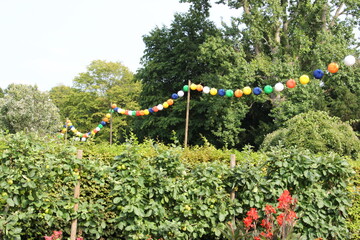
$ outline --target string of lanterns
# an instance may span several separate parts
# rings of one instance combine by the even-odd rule
[[[144,116],[158,112],[168,108],[174,104],[174,100],[181,98],[190,90],[201,92],[215,96],[215,95],[240,98],[244,95],[259,95],[263,92],[266,94],[270,94],[274,92],[282,92],[285,88],[283,83],[279,82],[272,86],[267,84],[264,88],[256,87],[252,88],[247,86],[242,89],[237,89],[234,91],[230,89],[226,90],[213,88],[199,84],[184,85],[182,89],[172,94],[168,100],[162,103],[146,109],[140,110],[128,110],[120,108],[115,104],[112,104],[110,112],[116,112],[123,115],[134,116]],[[112,113],[107,113],[102,119],[102,121],[91,131],[87,133],[80,133],[73,125],[70,120],[67,120],[58,137],[63,137],[68,131],[68,129],[77,137],[76,140],[86,141],[87,138],[94,136],[105,126],[110,123],[112,117]],[[356,62],[356,58],[351,55],[344,57],[344,64],[347,66],[353,66]],[[333,62],[328,65],[327,70],[330,73],[337,73],[339,69],[339,64]],[[313,77],[316,79],[322,79],[325,74],[321,69],[316,69],[313,73]],[[299,77],[299,82],[304,85],[308,84],[311,78],[307,75],[303,75]],[[294,88],[297,84],[294,79],[290,79],[286,81],[286,88]]]

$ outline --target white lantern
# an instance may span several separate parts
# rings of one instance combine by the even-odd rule
[[[160,104],[158,105],[157,106],[157,107],[159,111],[163,110],[163,106],[164,105]]]
[[[95,130],[97,130],[98,133],[101,129],[98,127],[95,128]]]
[[[274,87],[275,91],[280,92],[284,90],[284,85],[283,84],[279,82],[280,83],[276,83]]]
[[[119,113],[124,110],[120,108],[118,108],[117,111]]]
[[[180,90],[181,91],[177,91],[179,92],[177,93],[179,97],[183,97],[184,95],[184,91]]]
[[[351,66],[355,64],[356,62],[356,60],[354,56],[350,55],[349,55],[347,56],[346,56],[344,60],[344,64],[347,66]]]
[[[134,111],[129,110],[128,113],[129,116],[132,116],[132,112]]]
[[[206,95],[207,94],[210,92],[210,88],[207,86],[206,85],[203,89],[203,91]]]

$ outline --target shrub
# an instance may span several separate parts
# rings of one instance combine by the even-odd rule
[[[349,155],[355,157],[360,151],[360,141],[349,124],[342,122],[338,117],[330,117],[326,112],[316,111],[308,111],[310,112],[300,114],[285,122],[284,127],[266,136],[261,146],[262,150],[267,151],[271,149],[271,147],[278,146],[282,146],[286,148],[293,146],[307,149],[314,153],[327,153],[331,151],[335,152],[341,155]]]

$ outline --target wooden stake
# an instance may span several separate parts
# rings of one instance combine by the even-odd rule
[[[235,154],[231,154],[230,159],[230,167],[231,169],[235,168],[236,164],[236,158]],[[232,190],[231,194],[230,192],[230,199],[233,200],[235,199],[235,190]]]
[[[77,227],[77,219],[75,219],[72,221],[71,230],[70,240],[74,240],[76,239]],[[79,199],[80,193],[80,180],[78,180],[74,190],[74,197],[75,199]],[[83,150],[78,150],[77,153],[77,157],[78,159],[82,159],[83,154]],[[77,212],[79,204],[77,203],[75,203],[74,208],[74,212]],[[80,170],[79,173],[80,175]]]
[[[187,103],[186,114],[185,131],[184,148],[187,148],[188,139],[188,135],[189,119],[190,103],[190,93],[191,89],[190,88],[191,82],[189,79],[188,84],[188,88]]]
[[[110,116],[111,114],[110,121],[110,145],[112,145],[112,134],[113,136],[112,132],[113,128],[112,130],[112,124],[113,120],[112,122],[113,115],[112,117],[113,113],[112,115],[112,109],[111,107]],[[112,104],[111,105],[112,107]]]

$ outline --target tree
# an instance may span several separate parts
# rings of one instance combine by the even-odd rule
[[[54,87],[50,92],[52,98],[61,111],[61,115],[64,121],[68,117],[77,129],[81,132],[85,133],[90,132],[100,123],[102,119],[109,110],[112,102],[123,108],[138,109],[137,99],[142,83],[133,81],[133,75],[130,70],[119,62],[110,62],[99,60],[95,60],[87,67],[87,71],[76,76],[73,81],[74,87],[60,86]],[[114,112],[113,123],[113,137],[114,142],[124,140],[124,133],[129,131],[132,119],[130,117],[118,116]],[[100,141],[109,141],[109,128],[103,128],[101,132],[96,138]]]
[[[5,91],[4,97],[0,99],[0,113],[1,111],[0,121],[2,126],[11,133],[14,133],[22,131],[29,132],[36,132],[41,134],[52,133],[60,129],[60,119],[59,110],[51,100],[48,93],[39,91],[37,87],[33,86],[18,84],[11,84]]]
[[[140,105],[144,108],[152,107],[167,100],[174,93],[183,88],[190,80],[195,83],[217,87],[232,87],[237,75],[233,73],[235,68],[244,68],[245,61],[242,57],[243,53],[237,51],[222,37],[220,32],[211,21],[207,20],[202,14],[188,13],[186,14],[176,14],[170,27],[156,28],[143,38],[146,46],[145,54],[142,59],[144,67],[140,69],[136,77],[141,81],[143,86],[140,98]],[[220,97],[212,98],[197,92],[192,92],[190,108],[189,144],[202,144],[202,136],[218,146],[233,146],[239,142],[239,134],[242,130],[238,125],[246,113],[247,105],[234,100],[225,99]],[[137,119],[135,123],[135,130],[140,137],[151,137],[167,142],[171,142],[171,132],[175,131],[177,137],[181,142],[184,136],[186,101],[178,99],[172,107],[154,115]]]
[[[226,4],[230,8],[239,9],[239,15],[234,17],[231,26],[224,25],[223,36],[232,41],[234,46],[245,53],[245,58],[254,72],[255,85],[264,86],[268,84],[273,85],[278,82],[284,82],[293,77],[297,82],[301,75],[306,74],[312,77],[314,69],[322,69],[326,75],[320,80],[311,79],[312,84],[281,93],[281,96],[273,94],[269,101],[272,106],[269,110],[265,101],[261,104],[253,104],[246,118],[252,120],[251,116],[255,112],[259,115],[269,115],[274,119],[264,119],[264,124],[243,126],[247,129],[245,139],[253,138],[251,131],[258,133],[262,131],[259,127],[270,130],[280,127],[287,120],[300,113],[312,110],[318,110],[329,111],[333,114],[347,120],[358,120],[358,107],[352,115],[342,107],[336,107],[341,103],[346,104],[346,99],[351,98],[353,103],[359,102],[360,92],[356,81],[360,75],[359,69],[342,66],[341,62],[345,56],[350,54],[358,56],[359,41],[354,38],[354,29],[360,28],[360,2],[351,0],[341,1],[336,0],[332,1],[322,0],[318,1],[302,0],[289,1],[257,0],[253,1],[243,0],[219,0],[216,4]],[[209,16],[212,1],[206,0],[180,0],[180,2],[191,2],[191,11],[193,11]],[[332,74],[326,72],[327,65],[331,62],[339,62],[341,69],[340,73]],[[258,134],[256,142],[261,142],[261,137],[265,134]],[[340,92],[337,88],[342,86],[347,89]],[[345,98],[344,91],[348,93]],[[319,87],[320,82],[324,87]]]
[[[4,93],[1,87],[0,89],[0,98],[4,97]]]
[[[273,147],[278,145],[287,148],[293,146],[308,149],[314,153],[326,153],[332,151],[344,155],[352,155],[354,158],[360,151],[360,141],[353,130],[350,125],[343,122],[338,118],[329,116],[326,112],[316,111],[308,111],[310,112],[300,114],[285,122],[285,126],[267,135],[261,147],[264,151],[268,151]]]

